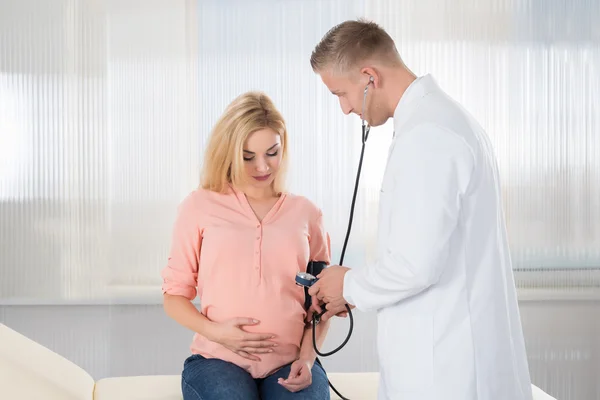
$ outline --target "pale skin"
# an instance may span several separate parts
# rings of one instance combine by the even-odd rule
[[[363,118],[372,126],[382,126],[389,118],[393,118],[394,112],[402,96],[416,77],[400,60],[380,60],[365,60],[355,67],[351,67],[346,73],[334,72],[333,68],[327,67],[318,72],[323,82],[334,95],[338,97],[342,112],[347,115],[351,113],[361,116],[363,103],[364,88],[369,84]],[[318,277],[320,279],[309,289],[309,293],[312,297],[312,309],[320,313],[324,302],[327,312],[321,317],[324,322],[335,316],[347,316],[346,301],[343,296],[343,287],[344,277],[349,268],[337,265],[326,268]],[[373,77],[373,81],[369,83],[369,77]],[[354,305],[349,305],[352,310]]]
[[[247,317],[234,318],[221,323],[214,322],[205,317],[186,297],[164,294],[164,308],[166,313],[177,322],[212,341],[219,343],[233,352],[249,360],[261,361],[260,355],[273,351],[275,335],[270,333],[251,333],[244,330],[244,326],[259,325],[260,321]],[[278,196],[273,189],[273,183],[282,161],[280,135],[269,127],[251,133],[244,144],[244,168],[245,174],[244,185],[239,188],[244,194],[258,219],[262,220],[277,201]],[[292,392],[297,392],[309,386],[312,382],[311,370],[316,358],[312,343],[312,326],[305,330],[297,360],[292,363],[288,378],[281,379],[277,382]],[[328,329],[328,323],[322,323],[317,326],[316,336],[318,349],[322,346]]]

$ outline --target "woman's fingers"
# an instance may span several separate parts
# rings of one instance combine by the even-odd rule
[[[291,385],[284,382],[283,382],[279,384],[289,391],[294,393],[304,389],[304,387],[300,385]]]
[[[271,353],[274,351],[272,349],[266,348],[251,348],[245,347],[241,350],[244,351],[250,354],[266,354]]]
[[[240,350],[236,353],[239,355],[244,358],[254,361],[260,361],[262,360],[258,357],[248,353],[248,352],[241,350]]]
[[[243,340],[248,341],[263,341],[275,338],[275,334],[251,333],[247,333],[245,332],[243,339]]]
[[[291,392],[296,392],[301,390],[309,386],[310,386],[311,383],[309,379],[296,380],[292,382],[288,379],[281,379],[277,382]]]
[[[273,352],[273,348],[277,346],[277,344],[273,342],[267,341],[249,341],[242,344],[242,350],[249,353],[253,353],[264,354]]]
[[[269,348],[276,347],[277,343],[269,341],[246,341],[242,343],[243,347],[256,348]]]

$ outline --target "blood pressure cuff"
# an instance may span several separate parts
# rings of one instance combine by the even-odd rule
[[[320,261],[310,261],[307,266],[306,272],[316,277],[327,267],[327,263]],[[308,288],[304,286],[305,298],[305,310],[309,309],[312,303],[311,297],[308,292]]]

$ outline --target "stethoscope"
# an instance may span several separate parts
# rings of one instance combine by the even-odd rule
[[[351,231],[354,214],[354,210],[364,156],[365,146],[370,131],[370,127],[364,118],[365,114],[366,98],[369,86],[374,80],[373,76],[369,76],[369,81],[363,92],[363,97],[361,117],[362,141],[362,146],[351,205],[348,225],[346,234],[340,257],[339,265],[343,265],[344,258],[348,241]],[[345,346],[352,335],[354,322],[352,311],[347,303],[345,306],[348,313],[349,321],[349,330],[344,342],[332,351],[325,353],[320,352],[316,345],[316,327],[321,317],[313,313],[313,328],[312,332],[313,348],[318,356],[325,357],[335,354]],[[349,400],[340,394],[333,385],[329,382],[330,388],[343,400]],[[320,363],[319,359],[315,360]]]
[[[361,114],[362,143],[361,151],[355,184],[351,206],[348,226],[340,258],[340,261],[338,265],[343,265],[346,248],[350,234],[353,220],[355,203],[358,189],[364,154],[366,142],[370,131],[370,127],[364,118],[366,105],[366,98],[369,86],[374,80],[373,76],[369,76],[369,81],[364,90]],[[348,305],[346,305],[350,316],[351,314]]]

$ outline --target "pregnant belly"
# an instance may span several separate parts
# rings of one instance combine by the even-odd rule
[[[255,325],[247,325],[240,327],[245,331],[255,333],[262,333],[271,334],[276,336],[271,340],[277,344],[272,353],[257,355],[262,361],[251,361],[241,357],[217,343],[212,342],[196,334],[192,350],[205,356],[218,358],[234,363],[246,370],[255,378],[261,378],[269,375],[281,367],[294,361],[298,356],[305,327],[304,320],[304,311],[301,305],[294,306],[288,305],[284,306],[282,302],[273,304],[266,305],[250,304],[230,304],[208,305],[203,310],[206,316],[214,322],[223,322],[235,317],[251,318],[260,321]]]
[[[242,305],[235,307],[216,307],[218,306],[207,307],[206,315],[211,321],[218,322],[223,322],[232,318],[238,317],[255,319],[259,321],[256,325],[245,325],[241,327],[244,331],[258,333],[271,334],[275,336],[272,340],[278,344],[278,347],[294,346],[297,350],[300,346],[305,327],[303,310],[296,307],[286,310],[279,307],[268,306],[262,307],[250,307]]]

